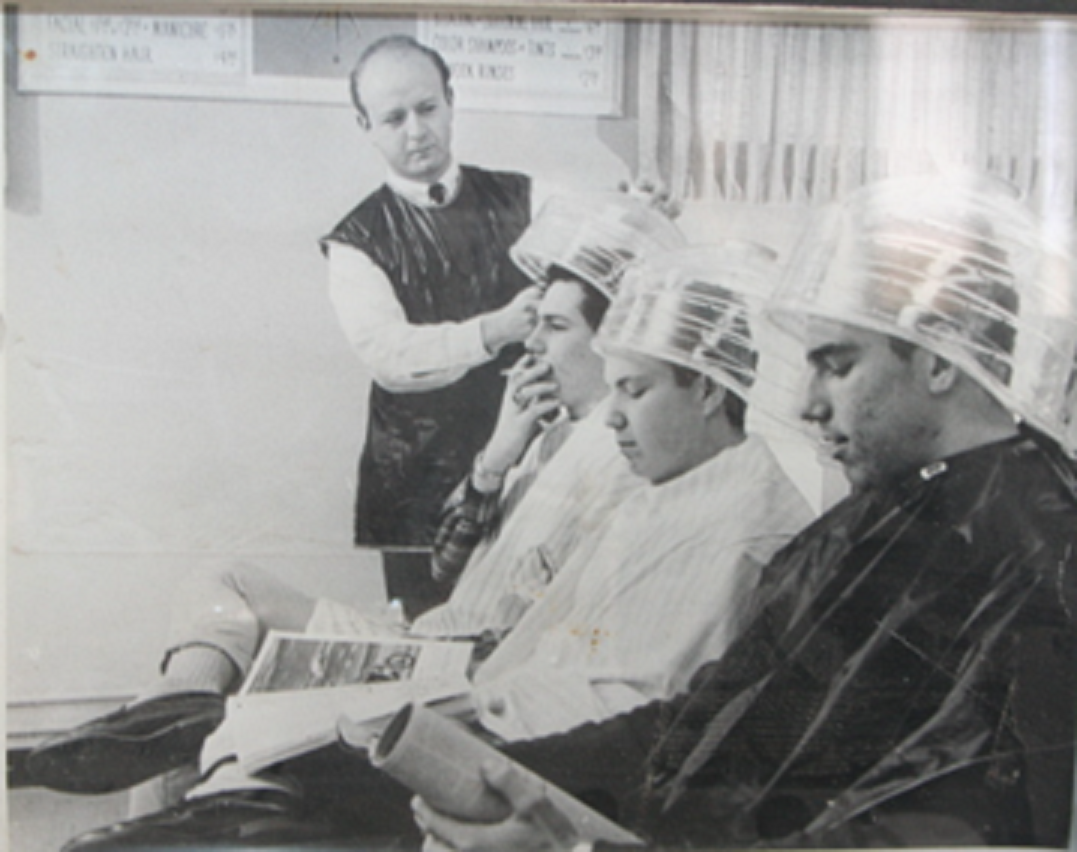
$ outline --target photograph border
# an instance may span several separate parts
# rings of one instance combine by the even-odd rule
[[[470,0],[466,3],[400,0],[325,2],[321,0],[240,0],[236,2],[214,2],[210,0],[169,0],[160,4],[151,0],[94,0],[88,4],[73,0],[39,0],[10,7],[27,12],[145,14],[205,14],[226,10],[309,13],[324,9],[390,16],[432,15],[456,12],[477,15],[541,15],[562,18],[613,21],[674,21],[686,23],[759,22],[785,23],[862,24],[874,20],[921,18],[926,22],[956,19],[1018,27],[1056,20],[1077,26],[1077,0],[1037,0],[1033,2],[982,2],[959,0],[945,3],[928,1],[893,4],[778,2],[731,3],[727,2],[618,2],[614,0],[589,0],[579,2],[541,0],[537,4],[526,0]],[[256,86],[249,91],[231,96],[240,99],[296,101],[281,93],[287,85],[272,81],[263,92]],[[11,479],[5,475],[5,562],[8,551],[8,512],[14,497]],[[314,102],[337,103],[340,99],[318,87],[305,94]],[[5,702],[9,719],[20,717],[20,709]],[[5,630],[3,651],[11,652]],[[107,696],[100,699],[107,704],[113,697]],[[12,62],[7,62],[8,73],[12,73]],[[173,91],[163,91],[156,94],[173,95]],[[17,747],[25,747],[25,741],[19,740]],[[6,452],[1,464],[8,465]],[[9,735],[8,750],[14,747]],[[10,392],[5,381],[3,393]]]

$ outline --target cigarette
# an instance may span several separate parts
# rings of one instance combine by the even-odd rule
[[[511,367],[501,370],[499,375],[506,377],[517,375],[525,370],[530,368],[536,364],[537,360],[530,354],[523,357],[515,364]]]

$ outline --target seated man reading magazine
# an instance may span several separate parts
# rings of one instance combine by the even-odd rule
[[[764,563],[810,519],[810,509],[761,439],[744,433],[745,400],[754,382],[758,357],[742,292],[757,300],[770,290],[776,272],[772,253],[758,247],[735,244],[707,250],[686,250],[658,256],[634,269],[598,334],[612,391],[606,418],[634,472],[650,484],[622,502],[584,559],[574,552],[506,640],[476,672],[470,710],[485,731],[507,740],[549,734],[613,716],[684,688],[686,675],[704,660],[720,656],[737,634]],[[268,838],[296,840],[294,821],[282,828],[282,806],[296,817],[319,803],[286,798],[283,788],[252,798],[248,787],[225,786],[217,776],[193,791],[183,805],[76,839],[71,850],[158,843],[254,841],[262,827]],[[356,806],[377,819],[387,806],[368,799]],[[324,826],[311,824],[314,838]]]

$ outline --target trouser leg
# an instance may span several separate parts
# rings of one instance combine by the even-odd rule
[[[400,600],[408,618],[413,620],[426,611],[445,600],[451,590],[451,586],[434,580],[431,569],[431,556],[429,550],[410,550],[406,551],[383,551],[382,558],[388,600]]]
[[[27,765],[39,784],[65,792],[104,793],[128,788],[192,762],[205,738],[221,721],[224,711],[223,694],[248,670],[267,629],[303,630],[315,609],[315,600],[253,566],[238,565],[191,574],[176,594],[171,639],[162,664],[162,676],[149,685],[133,703],[50,738],[28,756]],[[143,806],[136,801],[131,805],[138,810]]]
[[[305,804],[311,811],[341,827],[344,832],[355,837],[374,838],[394,838],[406,844],[410,841],[418,842],[421,835],[413,820],[410,803],[413,794],[409,789],[374,767],[365,756],[349,752],[334,744],[285,762],[279,768],[302,789]]]
[[[194,573],[187,578],[178,590],[172,614],[170,639],[162,670],[166,672],[171,658],[184,648],[209,647],[220,651],[233,663],[241,676],[246,674],[266,633],[270,629],[300,631],[305,628],[315,608],[315,599],[287,584],[257,566],[238,564]]]

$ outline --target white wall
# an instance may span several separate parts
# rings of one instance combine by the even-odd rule
[[[382,167],[345,108],[95,97],[19,97],[9,105],[7,253],[9,496],[9,702],[130,693],[152,673],[163,637],[170,591],[181,574],[226,558],[258,560],[317,589],[359,597],[381,594],[377,559],[350,546],[351,509],[365,398],[365,376],[338,330],[325,291],[325,269],[315,241],[382,178]],[[633,121],[459,113],[456,148],[462,160],[529,171],[563,184],[609,186],[631,173]]]

